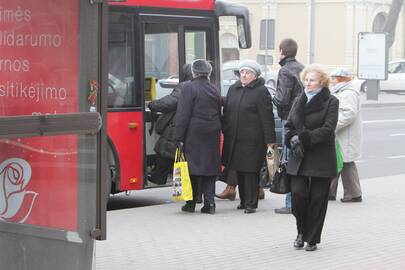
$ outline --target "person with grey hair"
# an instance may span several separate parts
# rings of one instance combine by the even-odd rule
[[[243,209],[247,214],[256,212],[258,204],[259,180],[259,173],[265,158],[266,150],[270,147],[275,147],[276,137],[272,101],[271,95],[264,85],[264,79],[260,77],[261,72],[259,64],[252,60],[246,60],[241,62],[239,67],[240,79],[229,88],[224,105],[223,112],[223,128],[224,140],[222,154],[222,163],[227,169],[236,171],[239,192],[240,202],[236,209]]]
[[[332,94],[336,96],[339,100],[339,113],[337,126],[335,131],[337,140],[339,144],[343,159],[343,167],[340,176],[342,181],[344,192],[341,202],[362,202],[362,192],[357,169],[355,161],[359,159],[361,154],[361,142],[362,138],[360,92],[353,86],[350,72],[346,69],[339,68],[332,71],[330,75],[331,79],[331,88]],[[329,193],[329,200],[336,200],[337,189],[339,176],[332,180]]]
[[[178,144],[182,149],[188,162],[188,166],[193,192],[193,200],[189,201],[182,207],[182,211],[187,212],[194,212],[199,191],[203,194],[204,201],[204,205],[201,209],[202,213],[215,214],[215,184],[216,178],[220,173],[220,140],[221,124],[220,120],[221,108],[221,98],[219,89],[209,81],[209,77],[212,71],[212,67],[208,61],[199,58],[192,63],[192,69],[193,79],[185,84],[180,96],[177,107],[175,137]]]

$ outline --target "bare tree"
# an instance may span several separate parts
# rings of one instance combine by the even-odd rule
[[[400,11],[401,11],[404,0],[392,0],[392,2],[386,21],[384,26],[383,31],[384,32],[388,33],[387,40],[387,45],[389,49],[395,41],[395,31]]]

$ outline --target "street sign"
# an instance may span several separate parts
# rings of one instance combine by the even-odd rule
[[[386,80],[388,75],[387,69],[388,63],[388,58],[387,37],[385,33],[360,32],[358,35],[358,58],[357,73],[359,79],[372,80]]]

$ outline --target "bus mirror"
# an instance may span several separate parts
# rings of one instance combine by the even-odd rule
[[[239,47],[243,49],[247,49],[248,47],[246,37],[245,26],[244,19],[242,18],[237,18],[237,30],[239,42]]]
[[[249,14],[249,10],[244,5],[238,4],[232,2],[217,0],[215,3],[215,12],[218,17],[223,16],[235,16],[237,19],[237,28],[239,43],[239,48],[244,49],[250,48],[252,43],[251,38],[251,32]]]

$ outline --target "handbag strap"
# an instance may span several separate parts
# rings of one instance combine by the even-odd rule
[[[281,151],[281,154],[279,156],[279,164],[282,165],[283,163],[287,163],[288,161],[288,159],[284,159],[286,154],[287,150],[286,146],[284,145]],[[284,148],[285,146],[285,150]]]

